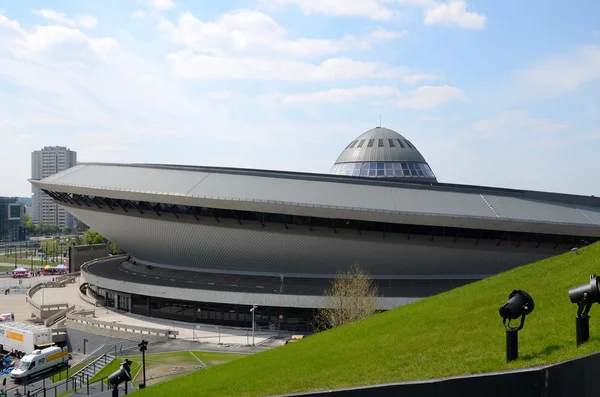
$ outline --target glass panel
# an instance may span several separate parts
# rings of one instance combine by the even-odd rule
[[[357,147],[359,148],[363,146],[365,140],[361,140],[358,145]]]
[[[391,163],[385,163],[385,169],[388,170],[393,170],[393,165],[395,164]]]
[[[354,148],[354,147],[358,141],[354,141],[350,144],[349,148]]]
[[[411,144],[408,140],[405,140],[405,144],[406,143],[408,147],[412,149],[413,147]]]
[[[389,143],[390,148],[391,147],[395,147],[393,140],[394,139],[388,139]]]
[[[424,177],[425,175],[423,171],[421,170],[419,170],[417,171],[419,176]]]
[[[401,168],[401,163],[393,163],[393,168],[396,170],[400,170]]]
[[[400,139],[396,139],[402,149],[403,148],[405,147],[403,143],[402,143]]]
[[[384,140],[382,139],[378,139],[378,147],[383,147],[384,145]]]
[[[349,167],[346,167],[345,171],[345,175],[352,175],[353,171],[353,169]]]
[[[416,169],[415,168],[415,167],[414,163],[408,163],[408,168],[412,170]]]
[[[371,169],[375,169],[373,170],[377,169],[377,163],[373,162],[371,162],[370,164],[369,162],[369,168]]]
[[[381,162],[378,162],[377,165],[377,169],[384,169],[385,167],[385,163]]]
[[[415,170],[410,170],[411,172],[411,176],[418,176],[417,171]]]
[[[369,172],[369,176],[375,176],[376,174],[376,170],[374,169],[370,169]]]
[[[409,176],[411,175],[409,170],[403,170],[404,176]]]
[[[406,170],[409,168],[408,165],[408,163],[403,162],[402,164],[402,168]]]
[[[368,176],[368,173],[369,171],[365,169],[361,169],[360,174],[360,176]]]
[[[360,170],[362,164],[360,163],[355,163],[353,166],[355,170]]]
[[[359,176],[361,171],[358,169],[354,169],[352,172],[352,176]]]
[[[377,172],[377,176],[385,176],[385,170],[381,169],[378,169]]]
[[[364,163],[362,163],[361,168],[361,169],[365,169],[368,170],[369,168],[369,164],[371,163],[366,162]]]
[[[368,147],[372,147],[374,142],[374,139],[369,139],[368,143]]]

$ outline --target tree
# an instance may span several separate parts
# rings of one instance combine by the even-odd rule
[[[330,286],[325,292],[325,307],[317,311],[315,318],[317,327],[321,329],[328,329],[359,320],[370,316],[378,311],[378,302],[379,292],[368,273],[361,269],[359,264],[355,264],[347,273],[339,273],[335,279],[330,282]]]
[[[63,227],[61,231],[63,235],[67,235],[71,233],[72,232],[72,228],[67,226],[66,226],[64,227]]]
[[[83,244],[98,244],[105,243],[106,239],[101,235],[97,232],[91,229],[88,229],[84,231],[83,236]]]

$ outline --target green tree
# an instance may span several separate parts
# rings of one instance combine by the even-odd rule
[[[61,232],[63,235],[67,235],[71,233],[72,232],[72,228],[67,226],[66,226],[62,228]]]
[[[84,231],[83,236],[83,244],[100,244],[106,242],[106,239],[101,235],[97,232],[91,229],[88,229]]]
[[[325,307],[317,311],[315,318],[318,328],[325,329],[336,327],[348,323],[353,322],[372,315],[378,311],[378,302],[379,292],[377,287],[373,282],[369,274],[360,268],[359,264],[355,264],[347,273],[339,273],[337,277],[331,281],[330,286],[325,292]]]

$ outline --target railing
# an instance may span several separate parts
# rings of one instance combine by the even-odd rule
[[[105,306],[106,302],[104,298],[99,296],[89,288],[89,283],[82,283],[79,287],[79,295],[81,299],[96,307],[101,306]]]
[[[104,321],[92,319],[74,314],[67,314],[67,320],[76,323],[88,326],[95,327],[102,329],[110,329],[112,331],[131,333],[138,333],[142,335],[149,335],[160,336],[170,338],[176,338],[179,332],[173,330],[144,327]]]
[[[75,281],[73,280],[79,276],[80,276],[80,272],[73,272],[75,273],[71,273],[64,275],[60,276],[55,279],[57,283],[58,282],[64,282],[62,281],[70,282]]]
[[[75,309],[75,306],[73,305],[50,316],[44,320],[44,324],[46,327],[50,327],[66,317],[67,314]]]

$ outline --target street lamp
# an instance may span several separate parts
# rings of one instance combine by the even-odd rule
[[[146,384],[146,380],[145,361],[145,351],[147,350],[147,346],[148,342],[144,340],[143,340],[138,344],[139,350],[141,353],[142,351],[143,366],[142,371],[143,369],[143,383],[139,385],[139,389],[141,389],[145,388]]]
[[[518,359],[518,331],[523,328],[526,315],[530,314],[534,308],[534,302],[530,295],[524,291],[520,290],[515,290],[509,295],[509,299],[499,310],[500,315],[503,319],[503,323],[506,330],[506,359],[508,362]],[[521,321],[519,327],[511,327],[510,321],[521,317]]]
[[[252,311],[252,346],[256,345],[255,344],[254,340],[255,326],[255,310],[258,306],[255,304],[253,304],[253,306],[250,310],[251,313]]]
[[[600,291],[597,276],[593,273],[590,277],[590,282],[574,287],[569,290],[569,297],[572,303],[578,304],[578,307],[576,319],[576,338],[577,346],[581,345],[589,340],[589,312],[593,303],[597,303],[600,302]]]

